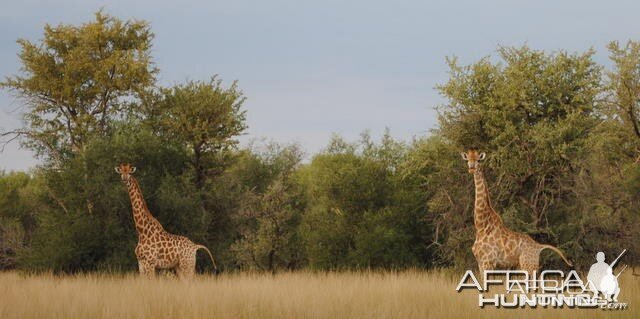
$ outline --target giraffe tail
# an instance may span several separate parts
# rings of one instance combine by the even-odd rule
[[[199,249],[204,249],[208,254],[209,255],[214,267],[214,272],[216,273],[218,272],[218,268],[212,254],[208,248],[206,246],[202,245],[196,245],[196,248]]]
[[[547,245],[541,244],[541,248],[544,249],[548,248],[552,250],[558,254],[564,261],[568,266],[573,267],[573,265],[564,255],[559,249],[551,245]]]

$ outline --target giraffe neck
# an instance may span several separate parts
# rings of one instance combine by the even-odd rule
[[[475,195],[474,222],[477,233],[485,233],[490,231],[496,227],[500,226],[502,223],[500,216],[494,211],[491,205],[488,189],[486,185],[483,173],[480,167],[477,167],[474,173]]]
[[[142,237],[152,234],[156,229],[162,229],[162,227],[158,221],[153,217],[148,209],[137,180],[131,175],[129,179],[126,183],[132,207],[134,221],[136,230],[139,236]]]

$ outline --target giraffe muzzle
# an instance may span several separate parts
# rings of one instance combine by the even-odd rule
[[[469,173],[474,173],[476,169],[476,163],[469,163],[468,165],[468,169]]]

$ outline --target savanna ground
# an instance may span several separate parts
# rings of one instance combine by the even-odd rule
[[[66,276],[46,275],[27,275],[15,272],[0,273],[0,318],[180,318],[493,318],[638,318],[640,314],[640,278],[632,276],[630,270],[621,276],[620,283],[622,290],[619,301],[628,303],[629,309],[621,311],[606,311],[598,309],[496,309],[492,307],[481,309],[477,306],[477,292],[470,290],[459,293],[454,291],[460,276],[441,271],[411,271],[398,272],[363,272],[323,273],[301,272],[275,274],[239,273],[216,276],[202,275],[190,283],[168,278],[147,280],[134,275],[115,275],[97,274]]]

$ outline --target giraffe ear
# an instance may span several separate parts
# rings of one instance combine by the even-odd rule
[[[479,157],[479,160],[484,160],[486,157],[486,153],[482,152]]]
[[[120,174],[121,172],[119,167],[115,167],[115,169],[116,173]]]
[[[136,171],[136,167],[132,167],[130,173],[131,174],[135,173]]]
[[[468,157],[466,153],[465,152],[461,152],[460,154],[463,159],[464,160],[468,160]]]

